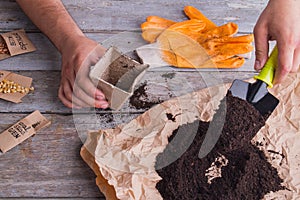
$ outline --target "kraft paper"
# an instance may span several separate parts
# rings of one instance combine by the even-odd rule
[[[107,180],[106,186],[114,189],[115,193],[105,194],[107,199],[113,198],[124,199],[134,199],[138,200],[145,199],[163,199],[155,187],[156,183],[161,179],[155,171],[154,167],[156,156],[163,151],[168,142],[167,137],[180,125],[192,122],[196,119],[204,121],[210,121],[221,99],[225,96],[230,84],[207,88],[169,100],[158,105],[150,109],[127,124],[120,125],[112,129],[94,131],[90,132],[87,140],[82,149],[82,155],[85,160],[89,159],[93,160],[96,167],[99,171],[98,178],[101,177]],[[264,199],[298,199],[300,196],[300,175],[299,171],[300,161],[300,114],[298,110],[300,106],[300,73],[295,74],[290,74],[287,80],[281,85],[277,85],[270,90],[280,101],[278,106],[267,121],[265,126],[259,131],[253,141],[262,143],[261,148],[265,153],[269,161],[274,167],[278,169],[279,175],[284,181],[283,184],[287,189],[265,195]],[[175,116],[175,120],[170,119],[165,115],[169,113]],[[102,186],[98,185],[100,189],[106,184],[102,182]],[[88,151],[90,155],[84,154],[84,151]]]

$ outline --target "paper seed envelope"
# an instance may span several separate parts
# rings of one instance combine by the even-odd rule
[[[21,143],[33,135],[38,131],[47,126],[51,124],[51,122],[44,117],[39,111],[36,111],[31,114],[18,122],[0,134],[0,150],[4,153]]]
[[[32,42],[30,41],[25,32],[22,28],[21,30],[18,30],[10,32],[0,34],[0,60],[1,60],[17,55],[35,51],[36,49]]]
[[[23,87],[30,88],[32,83],[32,78],[20,75],[7,71],[1,71],[0,69],[0,82],[2,82],[4,80],[12,81],[23,86]],[[18,92],[14,93],[4,93],[0,92],[0,99],[2,99],[16,103],[20,103],[22,98],[27,95],[28,92],[22,93]]]

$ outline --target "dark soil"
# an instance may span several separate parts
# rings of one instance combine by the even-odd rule
[[[106,119],[106,123],[110,123],[114,122],[114,118],[112,113],[107,113],[103,115],[100,117],[104,117]]]
[[[150,100],[146,92],[147,84],[147,82],[144,82],[135,90],[133,94],[130,98],[129,101],[131,105],[137,109],[148,109],[157,104],[161,103],[162,101],[158,99],[159,100]]]
[[[167,73],[160,75],[164,78],[169,79],[173,79],[175,77],[176,73],[174,72],[170,73]]]
[[[245,101],[228,94],[222,101],[211,123],[199,121],[181,126],[175,131],[169,139],[169,143],[163,153],[159,154],[157,158],[156,167],[158,174],[163,178],[156,186],[162,196],[166,200],[182,200],[205,199],[219,200],[234,199],[247,199],[251,200],[258,199],[262,199],[264,195],[272,191],[277,191],[285,188],[280,184],[284,181],[278,176],[277,170],[271,166],[263,152],[258,149],[255,145],[251,144],[251,140],[265,123],[268,116],[261,116],[259,112],[251,105]],[[198,154],[207,132],[210,126],[215,126],[219,123],[223,123],[225,116],[225,122],[220,137],[213,149],[208,155],[201,159],[199,158]],[[217,177],[208,182],[207,170],[211,167],[214,161],[216,166],[221,168],[221,177]],[[227,165],[221,167],[221,162],[215,162],[219,156],[224,156],[228,161]],[[165,166],[161,170],[159,166]],[[170,162],[172,159],[177,161]],[[168,118],[173,118],[169,115]]]
[[[116,85],[122,76],[123,76],[130,70],[141,64],[134,61],[128,57],[123,55],[122,55],[119,57],[111,63],[109,67],[106,69],[101,78],[107,82],[111,83],[112,85]]]

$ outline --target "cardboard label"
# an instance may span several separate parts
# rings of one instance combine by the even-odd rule
[[[25,32],[22,28],[21,30],[18,30],[6,33],[0,34],[0,60],[17,55],[35,51],[36,49],[32,42],[30,41]]]
[[[32,83],[32,78],[20,75],[7,71],[1,71],[0,69],[0,85],[3,80],[13,81],[13,82],[22,86],[26,88],[30,88]],[[0,92],[0,98],[2,99],[16,103],[20,103],[22,98],[27,95],[29,91],[27,91],[23,93],[18,92],[12,93],[6,93]]]
[[[51,122],[44,117],[39,111],[36,111],[31,114],[25,118],[21,120],[0,134],[0,150],[4,153],[21,143],[33,135],[38,131],[47,126],[51,124]]]

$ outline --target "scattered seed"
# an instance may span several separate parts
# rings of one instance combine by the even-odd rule
[[[28,88],[23,86],[19,84],[14,82],[15,81],[10,81],[5,79],[0,82],[0,93],[8,94],[11,93],[18,93],[16,92],[23,93],[21,94],[27,93],[31,91],[34,91],[34,87],[32,87]]]
[[[0,54],[9,54],[9,51],[6,44],[4,42],[0,42]]]

